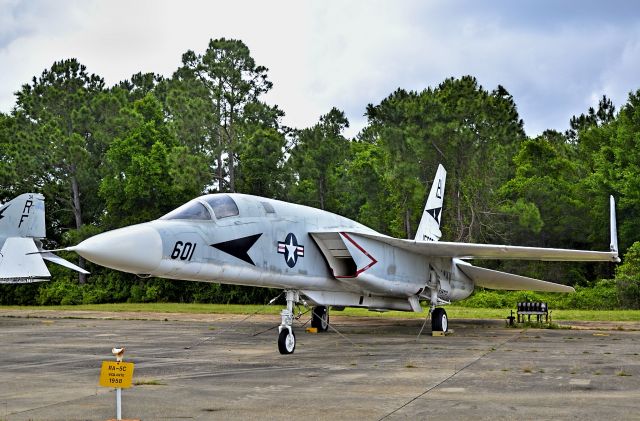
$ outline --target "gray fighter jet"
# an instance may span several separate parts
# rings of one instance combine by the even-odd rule
[[[144,276],[277,288],[285,290],[287,306],[281,313],[278,340],[279,351],[284,354],[294,353],[296,340],[292,327],[295,304],[313,305],[312,325],[325,332],[329,324],[328,308],[362,307],[374,310],[400,310],[422,312],[421,301],[430,301],[433,331],[446,331],[448,327],[447,313],[439,306],[468,297],[476,286],[498,289],[573,292],[571,287],[473,266],[467,261],[474,259],[521,259],[559,261],[618,261],[613,204],[611,199],[611,251],[605,252],[444,242],[439,241],[446,171],[439,166],[414,240],[392,238],[351,220],[322,210],[265,198],[241,194],[212,194],[198,197],[156,220],[100,234],[70,248],[92,262],[118,270]]]
[[[0,284],[37,282],[49,280],[51,276],[43,260],[49,261],[86,274],[89,272],[43,249],[40,240],[46,237],[45,226],[45,213],[44,196],[34,193],[25,193],[0,206]]]

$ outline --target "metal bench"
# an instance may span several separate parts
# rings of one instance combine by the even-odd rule
[[[527,321],[531,321],[531,316],[535,314],[537,323],[542,322],[543,315],[545,320],[545,324],[549,322],[549,312],[548,307],[546,302],[518,302],[517,305],[517,322],[522,324],[525,320],[525,316],[527,316]]]

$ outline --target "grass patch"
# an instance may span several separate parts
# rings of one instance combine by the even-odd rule
[[[209,304],[159,303],[118,303],[110,304],[63,305],[57,306],[0,306],[0,310],[49,311],[86,311],[109,312],[133,312],[209,314],[250,314],[254,313],[279,315],[282,308],[282,305],[243,305]],[[552,315],[554,320],[593,321],[640,321],[640,310],[553,310]],[[456,306],[446,306],[446,310],[450,319],[490,319],[505,320],[509,313],[509,309],[481,308],[476,308]],[[383,312],[373,312],[360,308],[347,308],[343,311],[333,311],[333,315],[337,316],[424,319],[427,311],[420,313],[395,311]]]
[[[163,386],[167,384],[162,382],[161,382],[158,380],[146,380],[142,379],[144,380],[138,380],[133,382],[134,385],[137,386],[148,385]]]

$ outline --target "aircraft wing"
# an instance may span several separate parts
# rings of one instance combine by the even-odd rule
[[[599,261],[620,262],[618,254],[618,245],[616,229],[615,201],[612,195],[610,201],[610,251],[604,252],[596,251],[548,248],[501,245],[428,241],[398,239],[379,234],[380,233],[362,231],[353,233],[369,238],[415,253],[431,257],[455,258],[464,259],[493,259],[504,260],[513,259],[551,261]]]
[[[465,264],[458,263],[457,267],[474,282],[476,286],[499,290],[525,290],[549,292],[575,292],[575,288],[568,286],[517,275]]]
[[[347,231],[327,231],[310,233],[322,250],[334,272],[338,274],[344,271],[344,258],[351,257],[357,268],[365,268],[374,260],[357,245],[357,237],[365,237],[385,244],[429,257],[453,258],[458,268],[478,286],[501,290],[527,290],[549,292],[575,292],[573,287],[475,266],[461,260],[462,258],[543,260],[566,261],[616,261],[617,252],[599,252],[575,250],[489,245],[458,243],[428,242],[398,239],[362,230]],[[346,246],[350,240],[356,248]]]
[[[442,242],[433,242],[398,239],[378,234],[364,233],[357,233],[352,233],[379,241],[414,253],[432,257],[444,257],[466,259],[493,259],[510,260],[514,259],[550,261],[605,261],[620,262],[617,251],[605,252],[581,250],[531,247],[466,243]]]
[[[42,281],[50,278],[50,274],[40,255],[27,253],[39,252],[35,244],[33,239],[22,237],[9,237],[6,240],[0,252],[0,283],[22,283]]]

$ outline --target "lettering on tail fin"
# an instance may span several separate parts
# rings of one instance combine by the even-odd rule
[[[26,200],[20,220],[18,227],[19,228],[20,228],[24,220],[24,219],[29,217],[29,214],[33,205],[33,196],[29,196],[29,199]]]
[[[44,196],[36,193],[24,193],[8,202],[0,209],[0,234],[4,237],[10,237],[14,236],[19,237],[46,238]]]

